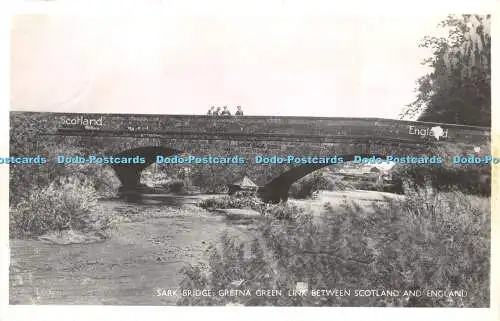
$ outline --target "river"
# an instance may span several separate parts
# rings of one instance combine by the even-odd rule
[[[118,200],[104,200],[100,202],[103,214],[110,215],[119,219],[107,233],[109,238],[99,243],[61,245],[45,243],[38,240],[10,240],[11,261],[10,266],[10,304],[75,304],[136,305],[174,305],[177,297],[157,296],[157,289],[172,289],[177,287],[182,278],[180,269],[189,264],[203,264],[207,259],[207,252],[210,245],[219,243],[219,237],[224,230],[244,241],[249,239],[255,234],[253,221],[260,219],[258,215],[250,212],[246,214],[241,212],[237,215],[222,215],[204,210],[194,205],[201,198],[211,197],[207,195],[200,195],[193,197],[184,197],[163,195],[148,195],[142,204],[133,204]],[[354,198],[367,202],[384,199],[376,192],[361,192],[323,192],[317,199],[304,201],[291,200],[299,205],[317,209],[326,201],[337,203]]]

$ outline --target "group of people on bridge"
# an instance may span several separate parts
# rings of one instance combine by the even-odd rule
[[[229,111],[227,106],[224,106],[222,110],[220,106],[216,107],[214,106],[210,106],[212,107],[208,110],[207,115],[214,116],[231,116],[231,112]],[[241,106],[237,106],[237,109],[234,115],[237,116],[244,116]]]

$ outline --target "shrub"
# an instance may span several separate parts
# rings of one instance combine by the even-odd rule
[[[86,231],[86,230],[101,229],[107,227],[108,221],[104,218],[97,216],[99,208],[97,202],[98,194],[92,184],[91,180],[82,180],[73,176],[68,177],[62,177],[46,186],[41,188],[34,189],[25,200],[21,202],[11,209],[10,218],[11,236],[37,236],[45,233],[49,231],[57,231],[71,229]]]
[[[121,184],[111,167],[99,164],[57,164],[54,159],[56,155],[85,155],[79,148],[62,148],[57,145],[50,149],[47,156],[49,160],[45,165],[16,165],[14,164],[9,166],[10,187],[9,200],[11,205],[14,206],[24,200],[29,196],[32,189],[48,187],[51,183],[65,177],[75,177],[79,179],[84,180],[89,184],[94,187],[99,197],[111,197],[115,196]]]
[[[226,193],[228,190],[227,184],[233,182],[238,178],[243,176],[243,166],[226,164],[222,165],[195,165],[191,168],[190,177],[192,185],[198,186],[203,193],[217,194],[220,193]]]
[[[266,207],[265,214],[274,218],[281,220],[292,220],[296,219],[298,215],[300,215],[304,213],[303,209],[300,208],[296,205],[286,202],[280,202],[280,203]]]
[[[86,167],[79,172],[82,173],[85,175],[82,179],[90,179],[92,185],[95,189],[97,193],[99,198],[104,198],[115,197],[121,184],[115,173],[113,169],[108,166],[104,166],[97,164],[93,165],[85,165]],[[81,177],[82,175],[78,175]]]
[[[245,195],[226,195],[222,196],[208,198],[198,202],[197,206],[207,209],[225,209],[232,208],[241,209],[246,208],[255,210],[264,213],[267,205],[258,198]]]
[[[330,180],[321,172],[316,172],[311,174],[304,177],[298,181],[292,184],[288,193],[293,197],[298,199],[311,197],[315,191],[322,189],[329,189],[333,185],[331,180]]]
[[[274,272],[271,267],[267,262],[261,244],[256,240],[252,241],[249,248],[245,248],[245,243],[240,242],[238,238],[231,238],[227,233],[223,233],[221,237],[221,245],[220,250],[213,246],[209,248],[208,274],[198,266],[190,266],[184,267],[181,271],[185,276],[180,285],[180,289],[211,289],[217,294],[219,290],[224,290],[229,289],[236,290],[244,288],[253,291],[260,289],[269,289],[274,287]],[[216,296],[184,296],[176,303],[179,305],[207,305],[205,306],[238,304],[253,305],[260,305],[264,302],[259,298],[254,297],[231,297],[215,295]],[[278,301],[271,296],[263,305],[277,305]]]
[[[184,195],[189,194],[195,193],[197,190],[190,182],[188,179],[175,179],[169,181],[163,185],[167,190],[169,193],[182,194]]]
[[[342,181],[341,178],[337,177],[327,169],[323,170],[320,170],[306,176],[291,185],[289,191],[289,195],[294,198],[299,199],[310,198],[316,191],[323,190],[341,190],[341,191],[353,189],[353,185],[350,183]]]
[[[357,187],[355,188],[361,190],[374,191],[381,190],[383,186],[371,181],[359,180],[359,181],[354,183],[354,185]]]
[[[424,187],[406,186],[406,199],[388,199],[385,204],[374,204],[366,210],[353,202],[339,208],[328,206],[319,218],[309,214],[295,215],[293,220],[283,220],[269,214],[259,227],[260,234],[254,239],[251,249],[246,248],[235,239],[222,238],[220,248],[213,248],[207,273],[192,267],[184,270],[185,279],[183,285],[198,289],[217,288],[232,288],[235,280],[241,279],[245,281],[240,287],[251,289],[255,287],[286,290],[294,288],[297,282],[306,282],[310,289],[395,289],[401,291],[399,296],[382,298],[374,296],[289,297],[285,295],[276,297],[227,297],[183,298],[178,304],[202,304],[206,305],[232,303],[251,305],[318,306],[408,306],[485,307],[489,305],[489,260],[490,242],[489,199],[456,192],[438,192],[428,185]],[[402,295],[404,290],[428,290],[467,290],[467,297],[406,297]]]
[[[141,172],[140,181],[144,183],[147,187],[154,187],[161,186],[169,182],[171,176],[166,173],[163,167],[157,164],[152,164],[146,168]]]
[[[224,196],[207,198],[197,203],[198,206],[207,209],[212,209],[219,208],[223,209],[230,208],[241,208],[241,204],[238,204],[233,201],[235,197],[228,196]]]
[[[491,170],[490,166],[481,165],[463,166],[439,166],[395,165],[393,169],[393,176],[396,177],[396,183],[400,192],[403,192],[403,181],[409,180],[420,186],[424,186],[426,182],[430,182],[433,188],[439,191],[451,191],[458,189],[465,193],[474,195],[491,196]]]

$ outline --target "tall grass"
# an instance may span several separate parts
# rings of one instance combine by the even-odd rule
[[[111,197],[115,196],[121,184],[115,174],[114,170],[109,166],[98,164],[57,164],[54,159],[56,155],[85,155],[80,149],[56,146],[51,148],[47,155],[49,162],[43,165],[17,165],[13,164],[9,166],[10,187],[9,196],[10,205],[15,206],[19,203],[26,200],[34,190],[43,189],[62,178],[69,177],[74,177],[83,181],[92,186],[96,191],[100,197]]]
[[[406,186],[406,197],[402,200],[389,200],[384,204],[362,208],[353,203],[336,209],[326,205],[324,212],[318,218],[297,208],[291,219],[284,220],[272,215],[266,217],[259,228],[260,234],[249,246],[226,235],[221,240],[220,246],[212,248],[207,272],[193,265],[185,269],[183,287],[202,289],[259,288],[283,290],[283,295],[274,297],[243,296],[235,297],[186,297],[179,300],[179,305],[216,305],[234,303],[249,305],[318,306],[404,306],[485,307],[489,305],[489,285],[490,199],[456,192],[437,192],[428,186],[423,188]],[[378,297],[346,296],[317,297],[313,296],[291,297],[286,295],[287,290],[295,288],[297,282],[306,282],[311,289],[393,289],[400,291],[400,297]],[[403,297],[404,290],[467,290],[467,297]]]
[[[37,236],[50,231],[58,231],[71,229],[83,231],[104,229],[109,224],[108,219],[99,215],[98,193],[90,180],[84,180],[72,176],[68,177],[62,177],[46,186],[32,190],[28,197],[10,209],[10,233],[11,237],[28,237]]]

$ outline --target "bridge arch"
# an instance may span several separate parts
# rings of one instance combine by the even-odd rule
[[[335,165],[336,164],[301,164],[303,165],[296,166],[286,171],[277,177],[273,179],[259,189],[258,195],[264,202],[277,203],[281,201],[286,201],[288,198],[289,189],[292,184],[305,176],[324,167]],[[368,157],[374,157],[372,156],[383,158],[384,156],[380,154],[367,154],[363,155],[338,155],[343,158],[343,162],[353,161],[355,156]]]
[[[156,162],[156,157],[161,155],[164,156],[170,156],[180,154],[184,151],[162,146],[149,146],[145,147],[142,147],[130,149],[119,153],[113,156],[116,157],[134,157],[139,156],[145,159],[145,163],[133,164],[113,164],[111,165],[122,185],[121,190],[135,190],[140,184],[140,176],[142,171],[149,166]]]

